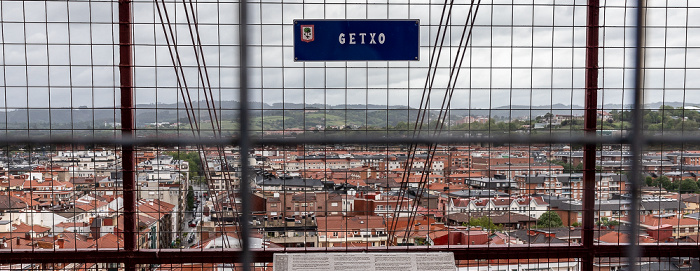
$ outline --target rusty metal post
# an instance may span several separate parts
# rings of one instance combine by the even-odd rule
[[[134,121],[133,114],[133,67],[132,44],[131,0],[119,0],[118,5],[119,31],[119,47],[120,61],[119,66],[120,82],[122,138],[133,138]],[[124,249],[127,251],[135,251],[137,247],[136,238],[137,232],[136,221],[135,172],[134,149],[133,145],[122,145],[122,152],[123,189],[124,209],[124,231],[123,235],[124,241]],[[126,271],[135,270],[135,264],[127,262],[125,264]]]
[[[599,0],[588,0],[587,13],[586,47],[585,88],[585,95],[584,130],[585,136],[596,136],[597,114],[598,68],[599,32]],[[595,198],[596,174],[595,170],[596,162],[596,144],[587,144],[584,146],[583,161],[583,224],[582,241],[583,245],[589,252],[583,255],[582,264],[582,271],[593,270],[593,260],[594,258],[593,249],[595,209]]]

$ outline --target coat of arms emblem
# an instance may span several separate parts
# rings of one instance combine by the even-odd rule
[[[312,25],[301,25],[301,40],[305,42],[310,42],[314,41],[314,26]]]

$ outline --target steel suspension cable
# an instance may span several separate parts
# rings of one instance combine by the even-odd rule
[[[433,136],[440,136],[446,119],[448,115],[458,75],[461,68],[463,59],[466,54],[466,50],[462,50],[462,46],[466,47],[470,39],[474,25],[475,19],[478,12],[481,1],[477,2],[476,9],[474,9],[474,0],[472,0],[468,15],[462,32],[458,49],[450,71],[450,75],[437,120],[433,132]],[[415,221],[419,204],[423,196],[432,171],[432,166],[437,148],[437,144],[433,143],[428,145],[428,151],[425,165],[419,180],[418,189],[414,201],[415,202],[410,211],[407,225],[412,225]],[[412,231],[413,227],[408,227],[404,234],[404,240],[407,240]]]
[[[438,26],[438,32],[435,39],[435,45],[440,38],[440,45],[437,50],[433,50],[429,63],[429,68],[425,83],[424,88],[414,126],[413,135],[414,139],[420,133],[425,117],[427,104],[429,104],[429,98],[437,70],[437,64],[433,68],[433,64],[438,62],[441,55],[447,30],[443,30],[443,21],[446,29],[451,17],[454,0],[451,0],[448,9],[447,0],[444,1],[440,22]],[[407,158],[401,178],[397,207],[394,211],[388,232],[389,244],[394,244],[394,233],[398,224],[400,213],[400,209],[404,202],[404,196],[408,188],[407,183],[413,163],[415,153],[416,143],[410,143],[408,149],[408,153]],[[444,16],[447,10],[447,17]],[[410,117],[410,108],[409,115]]]
[[[161,23],[165,36],[167,45],[176,74],[177,84],[183,97],[183,104],[185,105],[187,114],[191,127],[193,135],[197,138],[201,138],[201,130],[199,126],[192,101],[183,66],[180,58],[172,25],[166,7],[164,0],[162,1],[163,11],[157,1],[155,1]],[[196,147],[199,154],[200,161],[204,167],[203,171],[207,182],[207,189],[214,198],[214,203],[215,211],[221,215],[223,215],[221,208],[221,203],[218,198],[218,193],[213,193],[209,184],[212,178],[209,169],[209,163],[203,145],[197,143]],[[228,238],[224,238],[223,226],[221,232],[224,242],[228,242]],[[162,15],[165,14],[165,21]],[[169,40],[172,39],[172,44]]]
[[[191,0],[189,2],[189,13],[186,0],[183,0],[183,4],[194,54],[197,62],[198,75],[203,86],[207,109],[211,123],[214,138],[221,138],[221,124],[217,115],[213,93],[211,89],[211,83],[209,79],[207,67],[198,27],[194,6]],[[234,215],[238,215],[235,199],[233,195],[231,172],[231,168],[226,157],[224,150],[220,145],[215,146],[220,165],[222,169],[222,175],[226,190],[225,192]],[[192,19],[190,19],[190,11],[192,15]]]

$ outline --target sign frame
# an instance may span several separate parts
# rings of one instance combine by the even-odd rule
[[[293,50],[294,62],[344,62],[367,61],[420,61],[420,19],[293,19]],[[411,23],[415,25],[415,32],[412,28],[407,34],[401,34],[405,36],[415,34],[415,45],[411,45],[406,51],[411,51],[410,56],[398,59],[388,59],[372,58],[364,59],[355,55],[343,58],[340,54],[327,59],[317,58],[311,59],[302,57],[303,52],[308,56],[308,52],[302,51],[307,49],[300,49],[319,39],[318,33],[318,28],[313,25],[316,22],[321,22],[322,24],[333,23],[344,24],[342,23],[353,24],[359,23],[361,24],[382,22],[405,23]],[[302,29],[305,27],[311,27],[311,38],[302,38]],[[328,49],[337,51],[342,46],[348,46],[345,44],[339,44],[337,48],[333,47]],[[364,49],[359,50],[373,52],[382,55],[376,50]],[[332,39],[337,42],[339,37]],[[369,45],[362,44],[366,49]]]

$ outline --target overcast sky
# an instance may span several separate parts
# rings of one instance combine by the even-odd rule
[[[256,1],[249,4],[250,28],[250,84],[255,101],[269,103],[288,102],[301,103],[407,105],[415,107],[419,106],[444,0],[341,1],[333,0],[313,1]],[[461,70],[452,104],[453,109],[485,108],[509,105],[548,105],[556,103],[583,105],[585,42],[585,0],[532,1],[483,0],[476,18],[476,23]],[[0,96],[0,106],[8,109],[20,107],[114,107],[119,105],[117,69],[114,65],[118,59],[116,2],[25,1],[1,1],[3,72],[0,79],[5,93]],[[421,61],[401,62],[293,62],[293,19],[421,19]],[[647,41],[647,102],[664,101],[700,104],[700,15],[700,1],[670,1],[650,0],[649,7]],[[148,0],[134,3],[134,24],[136,104],[181,102],[173,66],[155,5]],[[238,3],[225,1],[218,2],[198,1],[195,5],[210,79],[217,100],[237,100],[238,74]],[[601,51],[601,86],[600,103],[609,104],[630,103],[630,92],[621,89],[632,87],[631,64],[633,50],[623,48],[633,46],[631,25],[634,10],[625,8],[625,0],[601,1],[605,7],[601,12],[601,43],[607,48]],[[436,76],[431,106],[439,108],[449,76],[449,69],[456,56],[460,35],[470,7],[466,1],[455,1],[451,23]],[[186,78],[194,99],[202,99],[195,58],[182,3],[168,2],[168,12],[176,27],[179,56],[186,68]]]

